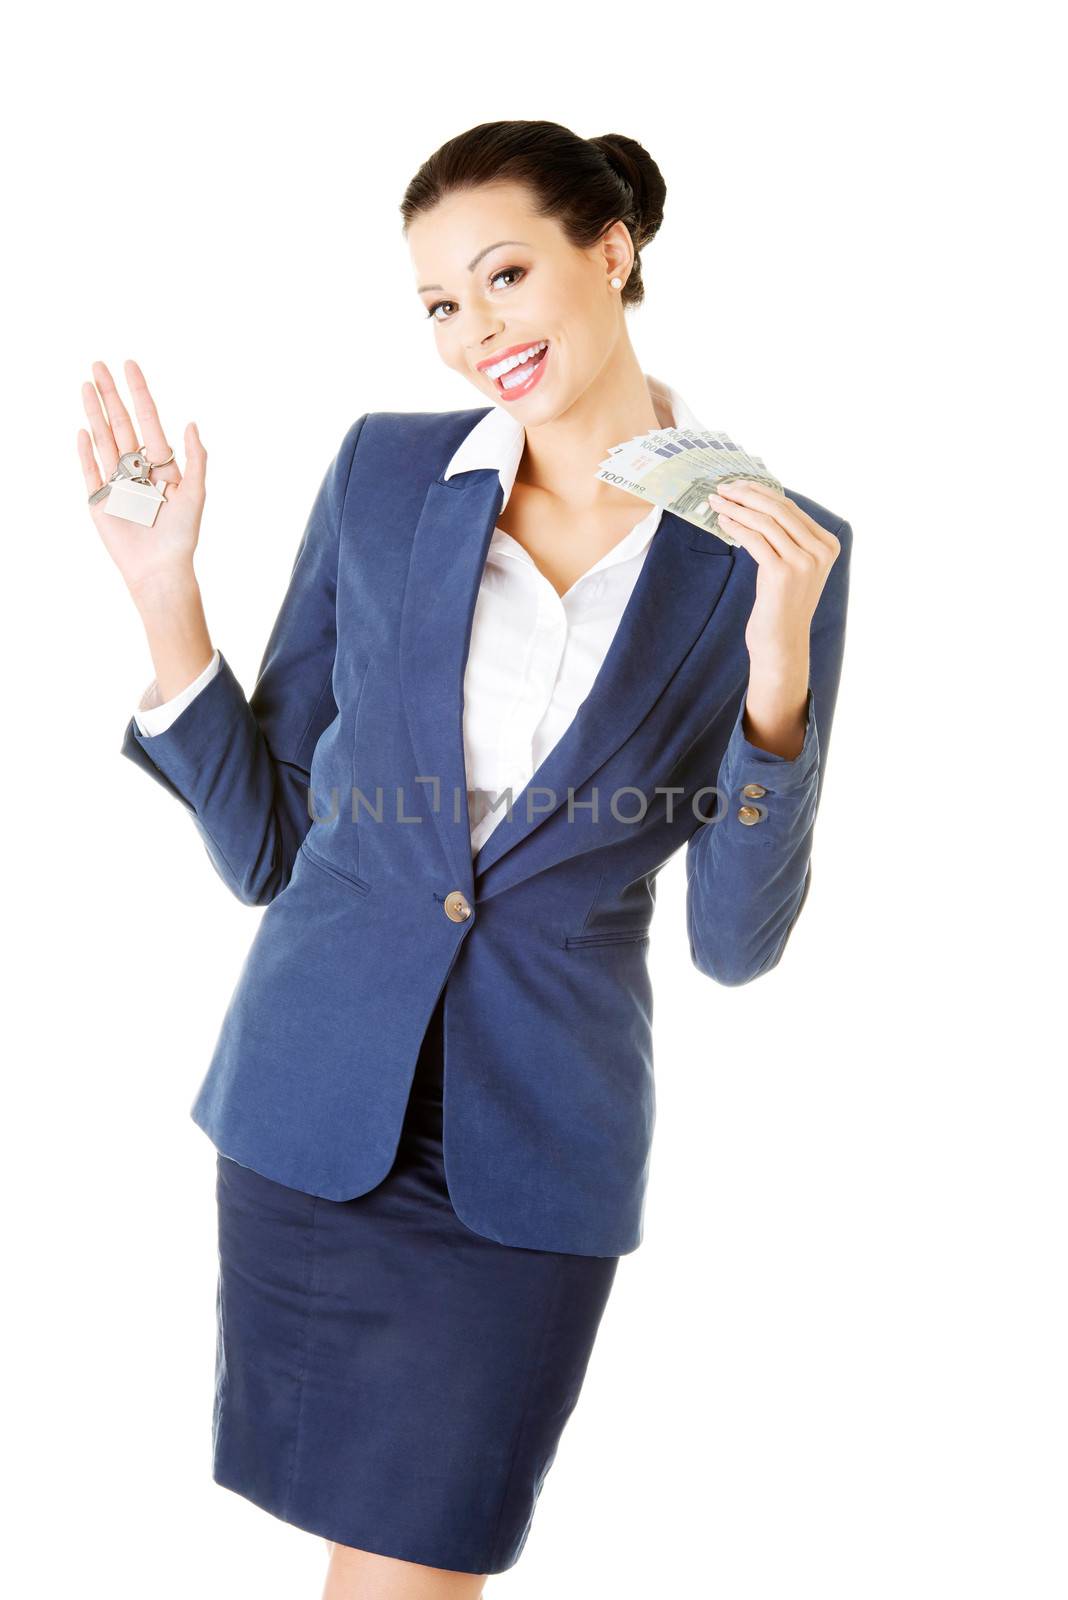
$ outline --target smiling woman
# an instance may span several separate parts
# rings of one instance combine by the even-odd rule
[[[606,448],[659,426],[699,433],[702,423],[676,390],[642,370],[624,313],[643,298],[640,254],[662,222],[665,185],[651,155],[621,134],[587,140],[552,122],[483,123],[441,146],[411,179],[401,207],[416,285],[441,360],[472,386],[478,404],[445,413],[364,412],[348,429],[321,482],[251,696],[208,636],[192,566],[204,497],[206,451],[190,427],[187,464],[150,531],[89,507],[142,615],[158,675],[130,720],[121,750],[189,809],[215,869],[243,904],[265,907],[191,1114],[218,1149],[219,1286],[213,1470],[216,1482],[331,1545],[325,1599],[475,1600],[486,1576],[516,1564],[586,1371],[620,1258],[640,1245],[655,1112],[648,943],[657,872],[681,848],[687,849],[687,928],[694,965],[719,984],[746,984],[776,966],[801,909],[843,654],[850,526],[814,500],[729,484],[733,547],[597,475]],[[138,440],[106,369],[100,371],[109,420],[86,398],[105,472]],[[134,367],[136,412],[149,461],[169,450],[148,386]],[[102,474],[82,448],[91,502]],[[325,803],[359,790],[372,809]],[[713,781],[726,806],[697,807]]]
[[[521,406],[526,428],[575,401],[615,341],[620,307],[642,301],[641,251],[661,225],[666,187],[656,164],[640,144],[619,134],[586,141],[553,122],[481,124],[445,144],[425,163],[408,187],[401,209],[420,296],[435,327],[439,354],[446,364],[481,388],[490,402]],[[604,266],[617,260],[612,297],[604,297]],[[474,253],[469,246],[481,227],[485,231]],[[514,220],[506,235],[498,224]]]

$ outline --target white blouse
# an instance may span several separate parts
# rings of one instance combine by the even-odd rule
[[[472,854],[476,853],[507,812],[508,790],[514,801],[564,733],[594,683],[661,521],[661,508],[652,505],[631,531],[560,595],[520,543],[498,526],[492,533],[475,609],[464,683],[464,739]],[[503,406],[494,406],[460,443],[443,475],[447,479],[462,471],[490,467],[498,469],[507,505],[525,446],[525,429]],[[196,679],[171,699],[161,703],[156,680],[148,686],[134,714],[140,732],[147,737],[163,732],[219,670],[219,650]],[[645,373],[656,413],[663,426],[703,427],[676,390]]]

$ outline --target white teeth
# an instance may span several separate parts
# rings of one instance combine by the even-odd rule
[[[487,376],[495,380],[503,376],[518,366],[530,360],[541,351],[547,347],[547,341],[541,341],[485,370]]]
[[[528,375],[524,367],[531,364],[528,362],[520,369],[512,373],[507,374],[500,381],[500,387],[504,390],[510,390],[520,386],[526,382]]]

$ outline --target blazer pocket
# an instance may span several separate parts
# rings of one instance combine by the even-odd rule
[[[346,872],[324,858],[311,848],[306,839],[301,844],[301,852],[311,864],[343,885],[360,894],[368,894],[372,887],[367,881],[355,875]]]
[[[614,929],[578,934],[565,935],[564,944],[566,948],[578,948],[603,945],[642,943],[647,943],[650,938],[649,929],[644,928],[634,930]]]
[[[364,661],[357,669],[352,733],[351,762],[352,786],[354,792],[360,785],[360,781],[363,752],[361,738],[362,731],[361,718],[365,692],[367,687],[371,664],[369,659]]]
[[[349,818],[352,824],[351,839],[354,855],[354,868],[361,866],[361,826],[366,826],[364,806],[369,805],[373,813],[377,801],[373,794],[359,801],[356,794],[363,792],[361,778],[366,756],[363,739],[366,728],[365,699],[371,668],[371,661],[367,658],[357,668],[354,690],[354,704],[351,749],[351,787],[349,799]],[[352,874],[359,883],[358,872]]]

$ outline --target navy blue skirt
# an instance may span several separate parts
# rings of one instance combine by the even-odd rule
[[[619,1260],[506,1246],[472,1231],[457,1217],[449,1198],[443,1165],[441,999],[421,1050],[395,1164],[382,1184],[350,1201],[331,1201],[279,1184],[219,1153],[217,1159],[219,1269],[213,1479],[288,1523],[336,1542],[412,1562],[469,1573],[498,1574],[515,1564],[526,1541],[541,1488],[580,1390]]]

